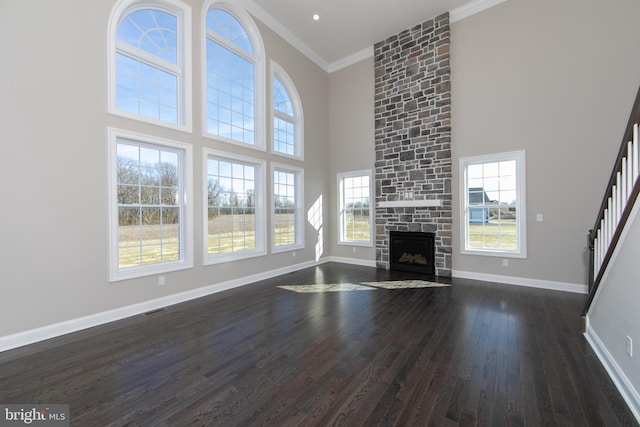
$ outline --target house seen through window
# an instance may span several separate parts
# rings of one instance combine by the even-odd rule
[[[372,222],[370,205],[371,193],[370,187],[371,175],[370,171],[345,173],[338,174],[339,196],[339,223],[340,229],[339,242],[344,244],[363,245],[369,246],[372,245]]]
[[[524,152],[515,152],[461,159],[462,183],[462,222],[464,229],[462,246],[463,253],[496,254],[503,256],[526,257],[524,209]]]

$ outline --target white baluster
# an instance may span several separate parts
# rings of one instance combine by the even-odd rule
[[[611,220],[610,224],[611,228],[611,237],[615,231],[617,223],[617,214],[616,209],[617,211],[616,194],[616,185],[613,185],[612,189],[611,190],[611,194],[609,199],[611,202],[611,207],[610,212],[611,216],[610,220]]]
[[[600,230],[597,230],[597,236],[593,241],[593,274],[594,280],[597,275],[599,267],[600,260],[599,241]]]
[[[622,160],[621,175],[621,211],[624,211],[628,198],[627,173],[627,158],[623,156]]]
[[[601,265],[602,261],[603,254],[602,253],[602,244],[601,231],[599,228],[597,231],[597,236],[594,243],[594,250],[597,254],[597,261],[594,261],[595,269],[594,278],[596,277]]]
[[[633,139],[633,180],[634,186],[638,176],[638,124],[634,124]]]
[[[610,243],[611,245],[613,235],[615,231],[613,206],[614,202],[612,198],[610,197],[609,196],[608,203],[608,217],[607,221],[608,225],[608,235],[607,250],[609,249]]]
[[[616,188],[615,193],[616,211],[616,215],[615,228],[619,225],[622,214],[622,199],[621,182],[622,178],[620,172],[617,172],[616,179]]]
[[[626,163],[627,165],[627,190],[628,194],[627,195],[627,199],[631,195],[633,187],[633,141],[628,142]]]
[[[601,251],[602,257],[604,257],[606,253],[606,238],[607,240],[605,223],[604,219],[602,220],[601,221],[600,230],[602,230],[601,247]],[[601,258],[601,263],[602,265],[603,258]],[[605,212],[605,216],[606,218],[606,214]]]
[[[610,241],[611,241],[611,214],[612,202],[610,196],[608,199],[608,207],[605,211],[605,226],[606,238],[605,249],[607,249]]]

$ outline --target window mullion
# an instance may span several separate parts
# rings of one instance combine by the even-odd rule
[[[229,40],[219,36],[216,32],[208,28],[206,31],[207,35],[207,39],[227,49],[248,61],[255,64],[255,57],[247,52],[247,51],[240,48]]]
[[[275,108],[274,109],[274,115],[279,118],[293,124],[295,124],[296,121],[294,117],[287,114]]]
[[[175,75],[181,78],[182,72],[182,67],[178,64],[174,64],[159,57],[151,54],[127,43],[117,41],[117,51],[133,59],[144,63],[150,66],[157,68]]]

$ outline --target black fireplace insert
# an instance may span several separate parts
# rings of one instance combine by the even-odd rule
[[[423,232],[414,232],[390,231],[390,270],[397,270],[417,272],[431,275],[435,274],[435,233]]]

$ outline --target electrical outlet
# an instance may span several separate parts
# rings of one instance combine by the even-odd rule
[[[293,251],[292,253],[292,257],[295,258],[296,256],[296,251]]]
[[[353,253],[356,253],[357,250],[356,247],[353,247],[352,249]]]
[[[538,213],[537,215],[536,213],[536,219],[538,222],[542,222],[544,221],[544,217],[542,213]]]
[[[633,344],[632,339],[631,337],[627,335],[626,338],[626,350],[629,357],[632,357],[633,355]]]
[[[503,259],[502,262],[503,267],[508,267],[509,265],[509,260],[507,259]]]
[[[163,286],[166,285],[166,277],[164,276],[159,276],[158,280],[158,284],[159,286]]]

